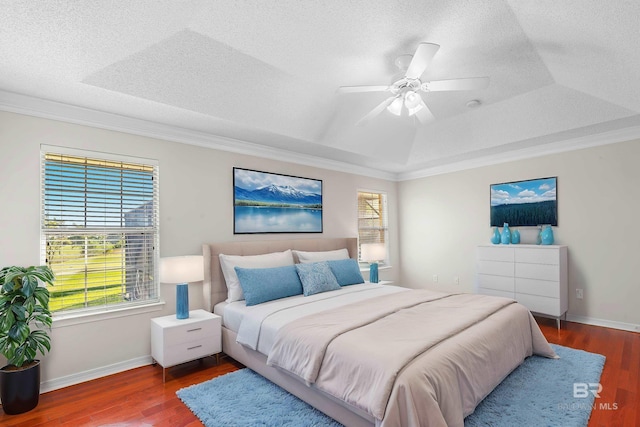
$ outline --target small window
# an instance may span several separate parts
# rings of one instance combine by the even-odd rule
[[[387,199],[386,193],[358,191],[358,233],[359,239],[358,243],[359,261],[363,262],[367,261],[361,259],[361,245],[367,243],[381,243],[385,245],[388,260],[388,222]],[[387,260],[380,260],[384,264]]]
[[[159,297],[156,269],[158,254],[158,174],[157,161],[123,158],[75,150],[43,146],[41,155],[42,187],[41,251],[44,261],[54,272],[56,277],[54,285],[50,287],[50,308],[53,312],[90,311],[106,311],[113,308],[158,301]]]

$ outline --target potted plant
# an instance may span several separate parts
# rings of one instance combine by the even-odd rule
[[[38,353],[44,354],[50,350],[50,337],[47,331],[52,325],[52,318],[49,308],[49,293],[46,287],[40,286],[40,281],[53,285],[54,275],[49,266],[18,267],[13,266],[0,269],[0,352],[7,360],[7,365],[0,369],[0,396],[4,412],[8,414],[17,414],[29,411],[37,406],[40,392],[40,361],[35,358]]]

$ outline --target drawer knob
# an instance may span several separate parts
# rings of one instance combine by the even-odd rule
[[[187,332],[192,332],[197,331],[202,329],[201,326],[200,328],[196,328],[187,330]]]
[[[187,348],[187,350],[191,350],[196,349],[202,347],[202,345],[199,345],[195,346]]]

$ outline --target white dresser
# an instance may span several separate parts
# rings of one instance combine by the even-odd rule
[[[477,276],[476,287],[478,293],[512,298],[527,307],[532,312],[555,317],[560,327],[560,317],[566,313],[568,304],[567,246],[551,245],[519,245],[483,245],[477,247]]]

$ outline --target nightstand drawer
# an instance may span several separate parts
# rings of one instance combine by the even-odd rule
[[[200,340],[206,337],[210,337],[215,334],[216,326],[213,318],[208,320],[204,320],[199,322],[176,326],[164,329],[164,339],[167,345],[171,346],[183,343],[191,342]]]
[[[164,353],[164,360],[161,364],[162,366],[167,367],[179,364],[188,361],[194,360],[220,352],[219,344],[218,346],[214,337],[206,337],[198,341],[182,343],[177,345],[168,346]]]

